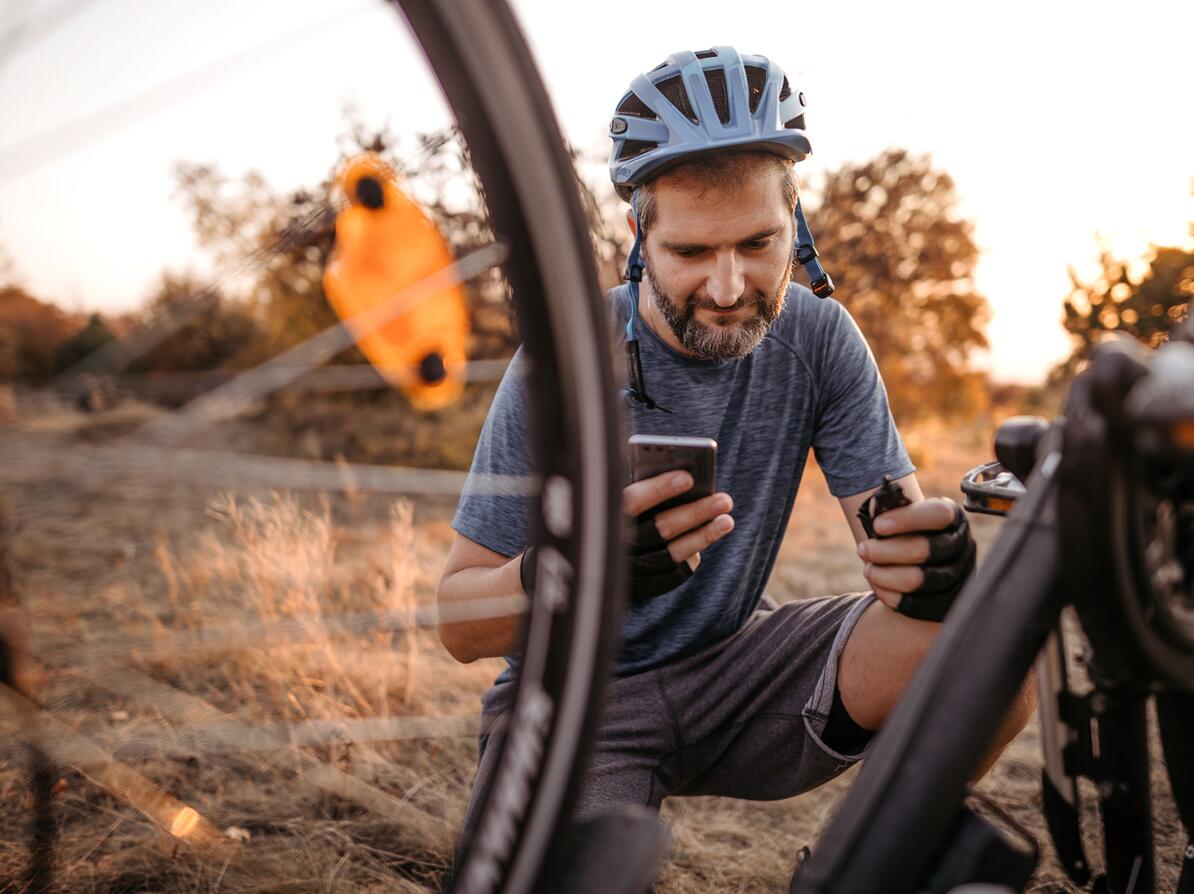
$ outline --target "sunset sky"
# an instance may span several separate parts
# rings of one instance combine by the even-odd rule
[[[1189,63],[1194,4],[1174,1],[966,4],[953,2],[855,3],[606,2],[591,4],[514,0],[568,137],[575,145],[605,151],[605,123],[631,78],[674,51],[727,43],[776,60],[808,98],[808,127],[816,154],[799,168],[806,181],[847,160],[865,160],[891,145],[927,153],[956,180],[961,214],[974,221],[983,256],[977,282],[993,308],[988,366],[999,378],[1033,382],[1068,351],[1059,311],[1068,287],[1067,264],[1089,272],[1101,234],[1123,254],[1142,253],[1149,242],[1186,245],[1193,213],[1194,119]],[[162,269],[209,271],[193,240],[186,211],[173,193],[172,164],[177,160],[213,162],[231,176],[255,167],[281,190],[317,183],[335,162],[345,102],[355,103],[367,121],[413,132],[446,124],[447,114],[400,17],[380,0],[331,3],[314,0],[213,0],[200,4],[171,0],[8,0],[0,15],[0,244],[24,284],[35,294],[74,309],[118,310],[135,306],[150,292]]]

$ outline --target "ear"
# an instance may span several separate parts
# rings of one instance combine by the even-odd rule
[[[628,228],[632,238],[636,237],[637,233],[637,229],[635,217],[633,209],[629,208],[626,212],[626,217]]]

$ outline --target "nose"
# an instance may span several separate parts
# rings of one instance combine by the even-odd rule
[[[745,290],[745,276],[741,262],[736,252],[731,251],[717,254],[714,261],[714,266],[706,282],[706,290],[710,298],[720,307],[732,307],[741,297]]]

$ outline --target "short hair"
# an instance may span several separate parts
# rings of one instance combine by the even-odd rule
[[[745,148],[718,151],[692,156],[644,183],[638,190],[638,222],[641,238],[645,239],[658,213],[653,187],[660,180],[673,178],[693,181],[704,184],[708,187],[722,188],[738,184],[764,170],[782,170],[784,199],[790,210],[794,212],[799,193],[794,167],[794,161],[772,152],[755,148]]]

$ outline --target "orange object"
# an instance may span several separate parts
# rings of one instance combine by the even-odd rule
[[[1174,425],[1173,432],[1173,439],[1179,448],[1186,451],[1194,451],[1194,420],[1182,420]]]
[[[463,390],[469,323],[462,285],[451,285],[427,295],[417,284],[455,262],[449,246],[427,213],[400,189],[396,172],[375,154],[365,154],[349,160],[338,177],[338,185],[350,203],[336,219],[336,247],[323,275],[325,293],[338,316],[351,326],[354,318],[360,330],[356,341],[367,358],[391,384],[403,391],[415,406],[428,411],[443,408],[458,399]],[[384,326],[369,327],[368,319],[389,305],[395,315]]]

